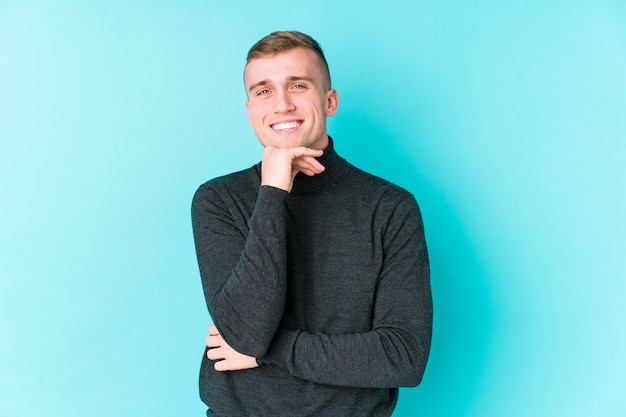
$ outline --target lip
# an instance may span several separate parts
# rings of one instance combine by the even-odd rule
[[[291,119],[289,120],[285,120],[270,124],[270,128],[277,133],[286,134],[291,133],[298,129],[303,123],[303,120],[299,119]]]

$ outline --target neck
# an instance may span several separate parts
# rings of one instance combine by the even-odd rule
[[[324,136],[312,144],[311,149],[320,150],[324,150],[328,148],[330,143],[329,137],[326,133]]]

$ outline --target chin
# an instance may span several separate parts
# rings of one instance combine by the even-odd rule
[[[272,138],[269,142],[269,144],[275,147],[282,148],[289,148],[293,147],[306,146],[301,138],[280,137],[278,138]]]

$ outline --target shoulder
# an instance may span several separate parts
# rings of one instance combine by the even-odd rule
[[[385,179],[367,172],[359,168],[351,166],[348,184],[344,192],[348,194],[347,198],[355,201],[358,206],[370,211],[380,224],[388,224],[392,219],[396,219],[400,222],[420,224],[422,220],[420,208],[414,195],[406,189]]]
[[[349,179],[354,194],[363,195],[371,198],[387,200],[394,202],[398,202],[405,199],[414,199],[413,194],[404,188],[385,179],[367,172],[350,164]]]
[[[381,232],[387,236],[398,236],[401,231],[417,236],[424,241],[424,228],[421,210],[415,197],[410,191],[385,179],[369,173],[353,166],[351,172],[356,183],[361,185],[354,191],[355,195],[361,195],[360,203],[372,210],[375,227],[379,227]]]
[[[260,172],[257,164],[249,168],[222,176],[216,177],[200,185],[195,192],[192,201],[192,206],[198,205],[204,201],[211,200],[228,198],[228,196],[244,196],[248,194],[255,195],[258,191],[260,184]]]

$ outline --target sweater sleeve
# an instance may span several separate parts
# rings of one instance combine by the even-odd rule
[[[343,334],[314,334],[296,329],[279,328],[268,353],[258,361],[262,364],[272,364],[287,370],[291,375],[318,383],[339,386],[374,388],[383,388],[418,385],[424,373],[430,347],[432,328],[432,301],[429,277],[429,264],[421,217],[415,199],[411,196],[404,199],[393,212],[385,230],[383,243],[384,261],[377,288],[371,330],[363,333]]]
[[[217,192],[214,186],[203,186],[195,193],[192,205],[192,221],[197,257],[207,306],[215,324],[225,341],[238,352],[255,357],[265,354],[280,323],[284,306],[286,288],[285,245],[285,191],[267,186],[260,187],[253,212],[246,226],[242,223],[241,216],[236,216],[238,206],[228,198],[228,194],[224,189]]]

